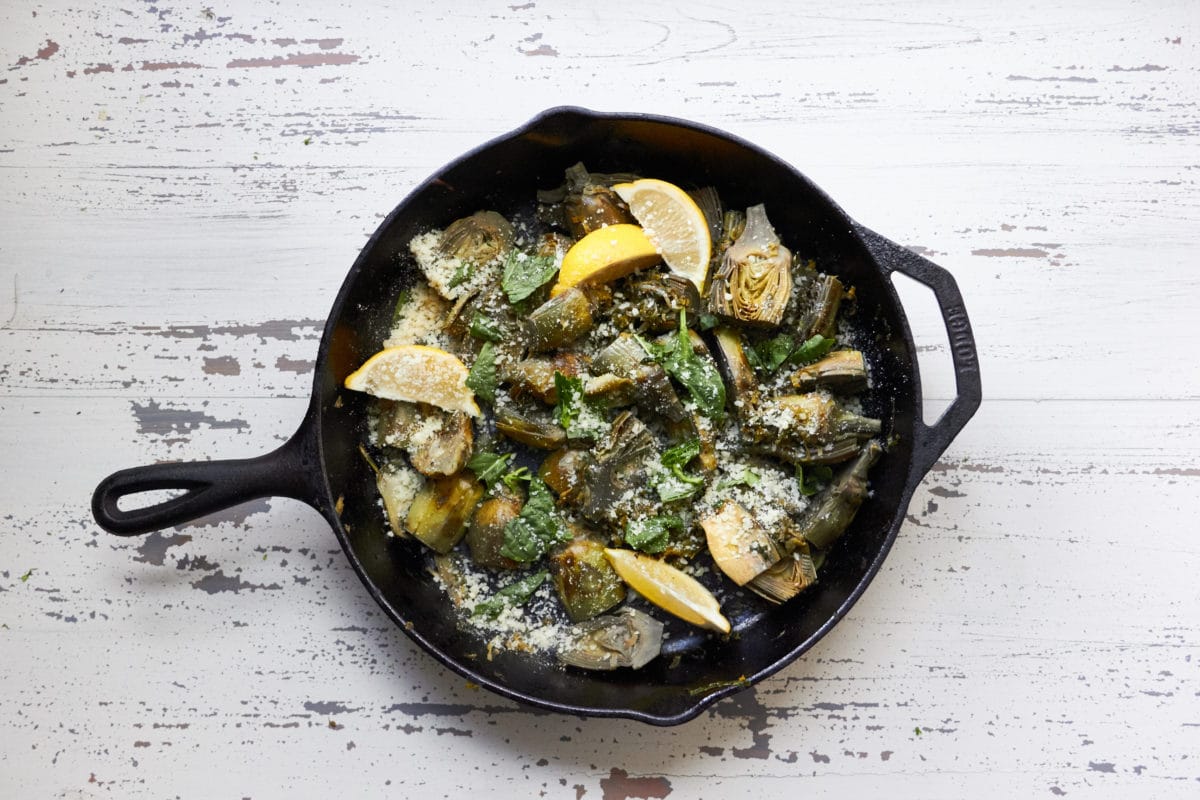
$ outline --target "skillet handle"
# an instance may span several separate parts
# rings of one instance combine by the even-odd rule
[[[925,285],[933,291],[941,311],[949,342],[956,383],[956,398],[933,425],[927,425],[920,419],[916,420],[913,447],[913,462],[923,477],[982,404],[982,390],[976,345],[972,330],[957,283],[948,271],[902,246],[856,223],[859,234],[879,264],[888,275],[897,271]]]
[[[92,510],[97,523],[107,532],[122,536],[138,535],[179,525],[250,500],[271,496],[286,496],[303,501],[320,510],[323,491],[319,484],[320,467],[316,455],[314,429],[311,412],[295,435],[277,450],[257,458],[200,462],[163,463],[121,470],[110,475],[97,486],[92,499]],[[152,505],[131,510],[119,509],[118,500],[129,495],[156,490],[185,490],[183,494]]]

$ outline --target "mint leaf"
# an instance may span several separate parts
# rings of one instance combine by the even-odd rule
[[[536,476],[530,476],[528,497],[518,517],[510,521],[505,527],[503,544],[500,550],[500,554],[517,562],[527,563],[539,559],[552,545],[569,541],[572,536],[555,512],[553,495],[544,482]]]
[[[796,465],[796,479],[799,485],[801,494],[805,496],[811,496],[817,493],[826,484],[832,480],[833,473],[831,467],[823,465],[810,467],[807,473],[802,465]]]
[[[474,266],[469,262],[461,261],[452,277],[449,280],[446,285],[449,289],[455,288],[465,282],[470,276]]]
[[[717,490],[729,488],[740,485],[751,487],[755,486],[760,480],[760,476],[753,470],[749,468],[744,468],[741,476],[726,478],[717,484]]]
[[[749,348],[745,349],[747,359],[755,369],[768,373],[773,373],[786,361],[792,353],[795,341],[793,336],[786,334],[780,334],[772,338],[761,341]]]
[[[499,454],[485,451],[476,454],[468,461],[466,466],[475,472],[477,479],[484,484],[491,490],[504,471],[509,460],[513,457],[513,453]]]
[[[624,537],[625,543],[630,547],[648,553],[659,553],[666,549],[670,540],[670,530],[683,531],[684,523],[680,517],[673,515],[664,516],[648,517],[631,521],[625,527]]]
[[[505,474],[501,480],[511,491],[516,492],[521,482],[530,480],[532,476],[528,468],[521,466]]]
[[[503,340],[503,335],[499,327],[495,321],[476,312],[473,316],[469,325],[469,334],[473,337],[483,341],[497,343]]]
[[[489,403],[495,403],[495,394],[498,383],[493,344],[489,342],[484,344],[470,370],[465,383],[479,398]]]
[[[794,350],[788,358],[788,363],[795,364],[806,364],[824,357],[832,348],[836,342],[836,339],[818,334],[807,340]]]
[[[679,329],[676,337],[661,345],[648,342],[635,334],[635,338],[647,353],[661,365],[668,374],[687,389],[691,398],[703,415],[720,420],[724,415],[726,392],[724,384],[716,367],[711,359],[699,356],[692,347],[686,324],[686,311],[681,310]]]
[[[520,606],[525,604],[545,581],[549,575],[548,571],[544,570],[516,581],[498,590],[495,596],[476,605],[471,616],[482,616],[492,620],[510,606]]]
[[[585,395],[583,379],[576,377],[570,377],[556,371],[554,377],[556,392],[559,398],[555,408],[555,418],[567,434],[569,439],[595,439],[604,433],[606,426],[603,410],[595,406]]]
[[[558,270],[554,257],[529,255],[512,249],[505,258],[501,286],[511,303],[516,303],[527,298],[553,277]]]

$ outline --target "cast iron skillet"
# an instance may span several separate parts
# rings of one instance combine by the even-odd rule
[[[333,304],[319,349],[311,404],[295,436],[278,450],[255,459],[153,465],[118,471],[101,482],[93,496],[93,514],[104,530],[120,535],[136,535],[184,523],[237,503],[266,496],[287,496],[309,503],[327,519],[369,593],[413,640],[464,677],[512,699],[562,713],[627,717],[660,726],[691,720],[713,702],[775,673],[811,647],[847,613],[879,569],[896,536],[915,487],[982,402],[975,342],[959,291],[950,273],[851,220],[830,198],[792,167],[748,142],[696,123],[639,114],[602,114],[568,106],[548,110],[523,127],[462,156],[420,186],[386,218],[358,256]],[[690,186],[715,185],[728,208],[764,202],[786,245],[856,286],[859,324],[873,335],[866,352],[874,383],[863,401],[868,412],[883,419],[892,444],[870,475],[873,493],[827,560],[818,585],[784,606],[771,606],[751,595],[725,603],[737,635],[723,640],[670,619],[667,653],[641,670],[595,673],[562,668],[522,653],[498,652],[489,660],[479,639],[457,628],[443,593],[430,579],[418,544],[385,536],[374,480],[357,449],[364,436],[367,397],[342,389],[342,379],[382,346],[399,292],[417,276],[406,245],[414,235],[481,209],[509,210],[528,205],[537,189],[559,185],[565,168],[581,160],[594,172],[632,171]],[[949,336],[957,386],[957,399],[932,427],[922,423],[918,365],[908,323],[888,275],[897,270],[931,287],[938,299]],[[117,500],[133,493],[164,489],[185,490],[173,499],[136,510],[121,510]]]

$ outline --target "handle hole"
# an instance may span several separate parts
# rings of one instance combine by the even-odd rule
[[[898,294],[912,331],[919,366],[923,401],[922,416],[926,425],[934,425],[957,396],[956,381],[948,334],[934,291],[924,284],[901,273],[895,271],[890,277]]]
[[[184,495],[190,490],[181,488],[179,489],[172,489],[150,490],[130,493],[117,498],[117,507],[120,511],[128,513],[160,505]]]

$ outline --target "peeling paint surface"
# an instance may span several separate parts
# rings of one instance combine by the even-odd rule
[[[443,4],[17,2],[0,4],[0,640],[0,797],[357,797],[742,798],[768,790],[805,798],[1200,797],[1200,549],[1196,535],[1200,493],[1200,271],[1196,270],[1200,223],[1200,21],[1193,2],[1069,2],[1017,14],[1002,4],[927,2],[680,4],[615,0],[599,10],[512,0]],[[978,339],[986,403],[917,488],[896,544],[866,594],[815,648],[759,685],[720,702],[686,725],[670,729],[528,709],[468,683],[417,648],[372,601],[322,517],[295,500],[267,497],[139,538],[110,537],[93,523],[88,502],[98,480],[117,469],[166,461],[255,457],[282,444],[305,414],[327,312],[360,248],[391,208],[444,163],[557,103],[681,116],[737,133],[797,166],[858,220],[954,273]],[[930,424],[956,391],[943,319],[910,306]]]

